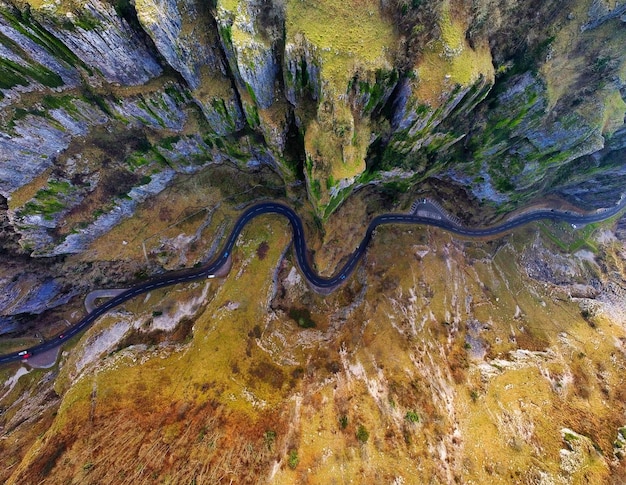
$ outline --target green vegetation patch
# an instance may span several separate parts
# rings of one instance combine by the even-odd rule
[[[363,444],[367,442],[369,438],[369,433],[365,426],[363,425],[359,425],[356,432],[356,437],[359,442]]]
[[[74,17],[73,22],[75,26],[87,31],[94,30],[100,26],[100,22],[94,17],[90,15],[84,11],[80,11],[78,15]]]
[[[181,137],[179,135],[175,135],[175,136],[166,137],[161,140],[160,145],[167,150],[171,151],[174,147],[174,143],[175,144],[180,141]]]
[[[52,109],[63,109],[69,112],[74,113],[78,113],[77,109],[73,102],[75,98],[73,96],[65,95],[57,96],[49,95],[45,95],[42,100],[42,104],[45,108]]]
[[[542,235],[544,236],[564,253],[572,254],[581,249],[586,248],[595,253],[598,253],[598,248],[594,241],[592,236],[599,226],[597,223],[588,224],[581,228],[575,229],[566,223],[550,224],[541,221],[539,227]]]
[[[288,313],[289,317],[301,328],[313,328],[317,326],[311,315],[310,311],[306,308],[291,308]]]
[[[213,109],[220,117],[224,125],[229,131],[234,132],[236,127],[235,121],[233,119],[227,107],[224,99],[220,98],[215,98],[209,103]]]
[[[71,191],[72,187],[69,182],[54,180],[50,180],[45,188],[38,191],[34,198],[25,205],[21,212],[22,216],[34,215],[38,214],[43,216],[47,220],[52,220],[54,215],[65,209],[64,196],[68,195]]]
[[[432,106],[439,106],[442,93],[448,92],[456,85],[467,86],[473,84],[482,76],[490,80],[494,79],[495,74],[490,50],[488,45],[477,45],[473,49],[465,39],[465,26],[454,18],[449,6],[445,3],[440,21],[441,40],[432,43],[420,60],[417,67],[419,81],[417,87],[416,97],[425,101]]]
[[[318,48],[322,59],[322,77],[330,82],[336,93],[343,93],[357,65],[376,69],[386,65],[386,49],[396,44],[396,35],[392,24],[380,14],[378,1],[368,0],[356,3],[337,0],[316,0],[304,2],[297,0],[288,0],[286,7],[286,28],[288,40],[294,38],[297,33],[302,32],[308,40]]]
[[[408,422],[413,423],[417,423],[420,421],[419,414],[416,412],[412,410],[406,412],[405,418]]]
[[[288,456],[288,464],[291,469],[295,469],[299,463],[299,459],[298,455],[297,450],[293,449],[295,450],[291,450]]]
[[[29,348],[36,345],[41,341],[39,339],[31,338],[15,338],[13,339],[0,339],[0,354],[6,354]]]
[[[349,197],[352,192],[352,186],[348,186],[343,189],[334,197],[330,201],[326,207],[324,211],[324,219],[328,219],[333,212]],[[316,182],[319,184],[319,180],[315,180],[312,182]]]
[[[188,91],[180,89],[177,85],[169,85],[165,87],[165,93],[173,99],[179,104],[184,104],[191,100],[191,97]]]
[[[92,75],[93,71],[84,63],[62,42],[41,25],[37,20],[32,17],[29,8],[22,12],[17,9],[0,8],[0,15],[17,31],[43,47],[53,56],[71,66],[84,68],[88,74]]]
[[[62,79],[59,75],[40,65],[30,66],[25,66],[5,58],[0,58],[0,89],[9,89],[17,85],[28,86],[31,80],[35,81],[47,87],[58,87],[64,84]]]
[[[392,70],[376,69],[375,80],[373,85],[366,81],[360,80],[358,82],[358,89],[361,94],[367,94],[368,96],[366,104],[363,112],[370,113],[380,105],[386,93],[395,86],[399,78],[398,73],[395,69]]]

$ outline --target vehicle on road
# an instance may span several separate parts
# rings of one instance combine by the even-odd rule
[[[623,210],[626,206],[626,197],[620,203],[599,213],[585,214],[550,209],[549,216],[543,209],[528,213],[496,226],[472,228],[464,225],[458,221],[438,216],[395,213],[377,215],[368,225],[364,237],[344,266],[336,272],[335,276],[329,278],[320,276],[312,269],[307,260],[308,249],[304,237],[304,227],[301,219],[294,210],[278,202],[262,202],[252,206],[242,213],[238,221],[225,242],[221,254],[216,257],[213,262],[194,270],[189,270],[182,276],[173,276],[163,275],[123,291],[104,304],[95,308],[67,332],[72,336],[86,329],[110,309],[154,288],[212,276],[223,268],[243,228],[249,221],[262,214],[279,214],[287,218],[292,227],[295,252],[298,264],[307,280],[322,293],[327,294],[336,289],[350,276],[365,253],[371,239],[377,232],[378,226],[385,224],[419,224],[437,227],[464,238],[491,236],[501,235],[527,223],[544,219],[567,222],[577,229],[587,224],[607,219]],[[27,350],[4,355],[0,355],[0,364],[27,359],[32,355],[61,345],[69,334],[62,334],[51,341],[42,343]],[[428,200],[428,204],[438,208],[435,202]]]

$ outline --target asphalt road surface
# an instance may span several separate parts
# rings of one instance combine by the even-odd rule
[[[239,217],[222,250],[214,260],[204,267],[172,272],[156,277],[124,291],[108,300],[89,313],[75,325],[56,337],[28,349],[0,356],[0,364],[21,360],[26,360],[33,355],[57,347],[92,325],[98,318],[113,308],[141,294],[171,285],[212,277],[226,264],[238,237],[245,225],[253,219],[264,214],[276,214],[284,216],[290,222],[293,233],[293,246],[299,268],[311,285],[319,292],[329,293],[339,286],[349,277],[364,254],[376,227],[386,224],[405,224],[434,226],[463,237],[482,237],[499,235],[531,222],[542,220],[564,221],[576,226],[605,220],[618,213],[626,204],[626,197],[619,204],[611,208],[584,215],[572,212],[547,209],[536,210],[513,218],[496,226],[481,228],[471,228],[458,224],[447,218],[398,213],[385,214],[375,217],[368,226],[364,238],[345,264],[334,276],[327,278],[319,276],[311,267],[306,257],[307,249],[302,221],[290,207],[276,202],[263,202],[250,207]]]

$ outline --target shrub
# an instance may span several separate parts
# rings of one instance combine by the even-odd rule
[[[339,419],[339,422],[341,429],[345,429],[348,425],[348,418],[346,415],[342,415]]]
[[[267,430],[264,434],[264,440],[268,448],[268,450],[271,450],[276,439],[276,432],[272,430]]]
[[[297,450],[293,449],[295,450],[291,450],[288,456],[288,464],[291,469],[295,469],[297,466],[299,462],[299,458],[297,452]]]
[[[419,422],[419,415],[414,411],[411,410],[406,412],[405,418],[408,422],[412,423],[416,423]]]
[[[304,328],[312,328],[316,327],[316,323],[312,318],[311,314],[309,310],[305,308],[291,308],[288,313],[289,317],[296,322],[299,327]]]
[[[359,442],[364,443],[368,441],[369,437],[369,433],[365,427],[366,426],[360,425],[359,424],[356,434],[356,436]]]

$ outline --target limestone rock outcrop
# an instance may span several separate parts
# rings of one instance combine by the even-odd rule
[[[223,159],[244,165],[262,160],[289,182],[302,178],[317,216],[326,219],[356,189],[368,183],[406,188],[432,177],[460,186],[475,200],[509,209],[551,192],[591,208],[614,204],[623,194],[626,102],[623,9],[596,1],[571,1],[571,12],[548,1],[531,14],[532,5],[478,1],[468,13],[458,3],[414,2],[323,2],[223,0],[208,5],[194,0],[160,0],[63,2],[1,2],[0,7],[0,108],[0,192],[8,201],[7,217],[21,236],[24,250],[42,255],[78,249],[57,232],[67,214],[93,198],[108,176],[106,159],[122,165],[130,185],[118,197],[148,185],[147,178],[162,172],[160,156],[179,171],[181,156],[206,157],[203,164]],[[113,207],[105,206],[97,210],[107,214]],[[95,157],[89,145],[100,147]]]

